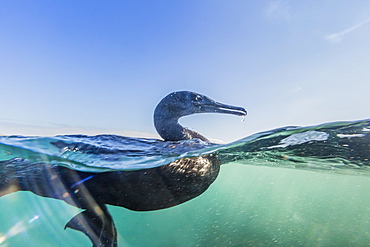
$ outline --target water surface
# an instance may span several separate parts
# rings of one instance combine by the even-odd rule
[[[173,208],[150,212],[135,212],[119,207],[109,207],[118,229],[120,246],[323,246],[369,246],[370,240],[370,121],[340,122],[308,127],[287,127],[256,134],[227,145],[210,145],[197,140],[181,142],[166,142],[150,139],[130,138],[112,135],[90,136],[27,137],[13,136],[0,138],[0,160],[25,159],[35,162],[47,162],[86,171],[129,170],[160,166],[182,157],[202,155],[208,153],[217,153],[222,165],[220,175],[207,191],[199,197]],[[0,228],[0,246],[91,246],[89,240],[81,233],[69,229],[63,230],[65,224],[80,210],[60,201],[36,196],[28,192],[18,192],[0,198],[0,209],[2,213]]]

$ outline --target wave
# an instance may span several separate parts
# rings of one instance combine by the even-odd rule
[[[55,165],[63,165],[77,170],[95,172],[100,172],[116,170],[131,170],[149,168],[165,165],[180,158],[203,155],[213,153],[217,154],[222,164],[236,163],[240,164],[311,170],[316,171],[328,171],[342,173],[370,174],[370,120],[360,120],[362,121],[340,122],[328,123],[315,126],[303,127],[290,126],[258,133],[229,144],[223,145],[209,144],[197,139],[177,142],[166,142],[154,139],[124,137],[115,135],[99,135],[95,136],[77,135],[69,135],[49,137],[0,136],[0,160],[7,160],[16,158],[26,159],[32,162],[45,162]]]

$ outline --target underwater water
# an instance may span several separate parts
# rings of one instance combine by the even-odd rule
[[[33,162],[44,162],[71,167],[78,170],[98,172],[149,168],[167,164],[179,158],[216,153],[222,163],[220,174],[207,191],[197,198],[171,208],[148,212],[136,212],[120,207],[108,206],[117,226],[119,246],[312,246],[370,246],[370,120],[350,122],[339,122],[307,127],[287,127],[256,134],[227,145],[208,145],[198,140],[175,142],[166,142],[150,139],[130,138],[111,135],[88,136],[26,137],[14,136],[0,137],[0,160],[23,158]],[[28,192],[16,192],[0,198],[1,223],[0,228],[0,246],[91,246],[89,239],[81,233],[70,229],[64,230],[65,224],[81,210],[58,200],[40,197]]]

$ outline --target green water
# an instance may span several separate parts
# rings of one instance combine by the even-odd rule
[[[184,247],[193,246],[342,246],[370,246],[370,177],[304,171],[295,169],[289,169],[229,164],[223,166],[219,177],[203,195],[188,202],[172,208],[153,212],[135,212],[122,208],[110,206],[109,209],[113,216],[119,233],[119,246],[172,246]],[[1,217],[0,232],[0,246],[20,247],[27,246],[91,246],[90,241],[81,233],[70,229],[64,230],[64,225],[80,210],[60,201],[36,196],[28,192],[18,192],[0,198]],[[33,220],[36,214],[40,217]]]

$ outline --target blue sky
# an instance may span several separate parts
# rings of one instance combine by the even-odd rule
[[[220,102],[246,107],[249,114],[243,123],[239,117],[216,114],[208,114],[186,117],[181,123],[209,137],[229,142],[257,132],[289,125],[311,125],[335,121],[365,119],[370,117],[370,2],[364,1],[163,1],[42,1],[23,2],[6,0],[0,2],[0,83],[1,87],[0,134],[45,135],[76,133],[96,134],[106,133],[152,137],[156,136],[152,121],[152,113],[159,100],[172,91],[185,90],[200,92]]]

